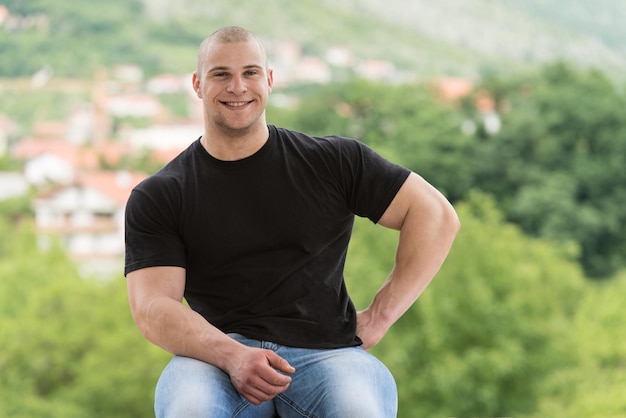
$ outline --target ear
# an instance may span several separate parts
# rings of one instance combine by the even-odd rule
[[[197,72],[194,72],[192,76],[192,86],[198,98],[202,99],[202,95],[200,85],[200,80],[198,76]]]
[[[269,69],[267,73],[268,91],[270,93],[271,93],[273,85],[273,70],[271,69]]]

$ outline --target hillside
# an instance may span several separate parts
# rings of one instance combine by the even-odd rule
[[[214,1],[210,8],[193,0],[184,0],[174,3],[163,0],[143,0],[148,14],[164,22],[176,17],[193,16],[204,18],[208,27],[213,28],[227,24],[243,25],[270,39],[296,39],[314,50],[334,44],[345,45],[364,57],[390,59],[401,67],[413,69],[419,73],[440,73],[474,75],[486,70],[504,71],[531,66],[558,59],[577,63],[587,67],[597,67],[613,74],[626,71],[626,26],[622,24],[626,19],[626,5],[618,0],[573,0],[564,9],[561,0],[506,0],[498,2],[487,0],[440,0],[436,2],[421,0],[328,0],[275,1],[269,4],[249,0],[239,2],[235,9],[227,0]]]
[[[82,76],[92,74],[95,67],[129,62],[141,65],[148,73],[188,71],[194,64],[196,46],[204,36],[218,27],[231,24],[246,26],[268,41],[294,40],[300,42],[307,53],[320,54],[330,46],[340,45],[347,47],[360,57],[391,60],[400,68],[425,76],[444,73],[452,75],[475,76],[488,72],[509,72],[527,69],[538,64],[559,59],[599,68],[619,78],[626,70],[626,25],[626,5],[619,0],[571,0],[565,9],[559,0],[504,0],[497,2],[486,0],[441,0],[434,2],[423,0],[313,0],[260,2],[253,0],[241,0],[235,6],[229,0],[214,0],[209,3],[196,0],[111,0],[103,4],[79,0],[70,3],[52,0],[25,2],[18,0],[0,0],[15,17],[45,16],[48,20],[46,28],[15,27],[0,29],[0,51],[4,57],[0,65],[0,78],[29,75],[46,64],[52,65],[58,75]]]
[[[528,2],[524,0],[509,0],[498,2],[486,0],[459,1],[455,0],[440,0],[436,2],[392,0],[382,2],[368,0],[366,9],[373,15],[402,27],[410,28],[425,37],[468,51],[478,59],[473,61],[475,66],[483,60],[505,63],[536,64],[560,58],[587,66],[599,65],[610,70],[626,69],[626,32],[622,23],[626,17],[626,9],[616,0],[605,0],[603,14],[595,13],[598,2],[586,0],[569,1],[566,9],[559,0]],[[621,45],[616,40],[621,38]]]

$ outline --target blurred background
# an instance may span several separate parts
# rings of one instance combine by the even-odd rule
[[[286,1],[109,0],[105,2],[46,0],[0,0],[0,373],[0,417],[151,417],[154,385],[169,355],[145,341],[130,318],[123,275],[123,211],[130,190],[202,134],[200,102],[190,89],[199,42],[220,26],[241,25],[260,35],[267,48],[276,83],[268,110],[268,122],[317,135],[338,134],[358,138],[394,161],[416,171],[445,193],[458,210],[463,227],[446,263],[432,285],[373,351],[390,367],[399,385],[399,417],[626,417],[626,312],[623,308],[626,289],[626,4],[620,0],[459,0],[315,0]],[[357,308],[365,308],[391,269],[398,234],[357,220],[345,277]]]

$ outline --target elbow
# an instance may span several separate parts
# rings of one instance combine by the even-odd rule
[[[137,327],[143,336],[150,342],[155,343],[158,332],[156,326],[161,318],[159,318],[157,306],[159,301],[158,298],[151,298],[135,296],[131,293],[129,301],[131,315]]]
[[[150,340],[149,335],[149,322],[146,318],[147,314],[146,315],[145,309],[142,309],[140,304],[130,299],[130,309],[131,315],[137,327],[141,333],[146,339]]]
[[[453,241],[460,229],[461,223],[457,213],[453,206],[452,206],[446,199],[442,209],[441,220],[441,227],[443,230],[442,232],[446,235],[450,237],[450,241]]]
[[[449,208],[448,208],[447,212],[447,217],[448,221],[447,222],[452,235],[455,236],[459,231],[461,227],[461,223],[457,213],[452,205],[448,203]]]
[[[438,204],[431,207],[432,232],[440,241],[444,245],[448,247],[451,246],[461,227],[461,223],[456,211],[450,202],[442,195],[440,195]]]

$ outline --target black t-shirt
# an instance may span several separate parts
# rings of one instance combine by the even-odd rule
[[[408,170],[389,162],[358,141],[340,137],[317,138],[269,125],[270,135],[265,145],[252,156],[236,161],[222,161],[214,158],[196,141],[158,172],[137,186],[130,195],[126,210],[126,273],[151,266],[179,266],[186,269],[185,297],[191,308],[224,332],[237,332],[252,338],[298,347],[327,348],[357,345],[361,342],[356,336],[356,313],[344,284],[343,269],[355,214],[378,221],[408,176]]]

